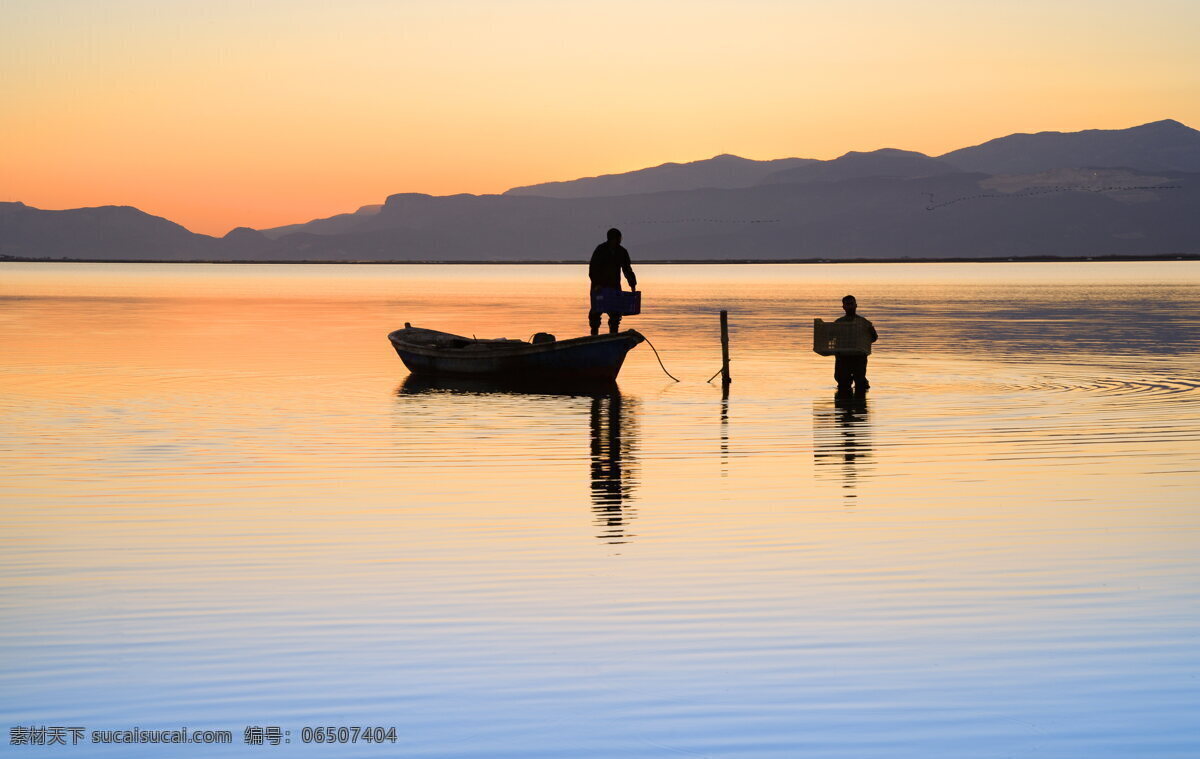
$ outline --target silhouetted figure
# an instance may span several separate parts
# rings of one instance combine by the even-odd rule
[[[870,387],[866,374],[868,355],[839,355],[835,356],[834,374],[839,393],[850,393],[852,384],[854,392],[865,393]],[[857,303],[854,295],[847,295],[841,301],[846,314],[834,321],[842,323],[859,321],[866,324],[872,344],[878,339],[877,332],[869,320],[857,315]]]
[[[628,251],[620,244],[622,237],[618,229],[612,228],[607,231],[607,240],[596,247],[590,260],[589,273],[591,284],[591,308],[588,316],[591,334],[598,335],[601,318],[601,312],[597,310],[597,296],[606,289],[621,290],[621,275],[622,271],[632,290],[636,290],[636,277],[633,271]],[[610,333],[618,333],[621,317],[620,313],[608,312],[608,321]]]

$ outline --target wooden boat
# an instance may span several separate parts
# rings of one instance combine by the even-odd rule
[[[507,339],[482,340],[412,326],[406,323],[405,328],[390,333],[388,337],[402,361],[415,376],[470,377],[511,383],[536,384],[615,381],[627,353],[645,338],[633,329],[613,334],[559,340],[549,339],[529,341]]]

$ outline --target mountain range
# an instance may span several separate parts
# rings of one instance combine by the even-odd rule
[[[36,209],[19,202],[0,203],[0,257],[14,259],[278,261],[583,261],[611,225],[621,228],[635,260],[804,260],[1147,256],[1200,254],[1200,132],[1168,119],[1128,129],[1010,135],[934,157],[897,149],[850,153],[828,161],[800,158],[757,161],[726,155],[689,163],[670,163],[631,172],[514,188],[498,195],[392,194],[384,203],[309,222],[261,230],[238,228],[221,238],[191,233],[180,225],[129,207],[114,206],[56,211]]]

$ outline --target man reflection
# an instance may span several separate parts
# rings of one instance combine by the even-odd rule
[[[635,483],[635,461],[632,455],[632,403],[623,399],[619,391],[593,396],[591,400],[590,428],[591,436],[591,490],[595,523],[600,529],[598,537],[610,543],[622,543],[626,541],[628,523],[635,513],[630,506]],[[624,425],[626,436],[622,436]]]
[[[853,498],[858,475],[871,458],[872,450],[870,445],[868,408],[866,395],[838,393],[834,398],[832,407],[823,403],[814,406],[815,441],[814,450],[814,461],[820,473],[822,467],[836,466],[840,468],[843,488],[847,490],[846,497]]]

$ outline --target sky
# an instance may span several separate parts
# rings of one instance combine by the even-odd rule
[[[623,171],[732,153],[749,158],[833,158],[848,151],[896,147],[935,155],[1016,132],[1124,128],[1169,117],[1200,128],[1200,3],[1193,0],[844,0],[610,0],[0,0],[0,198],[48,209],[128,204],[206,234],[220,235],[237,226],[267,228],[350,211],[400,192],[493,194],[515,186]]]

